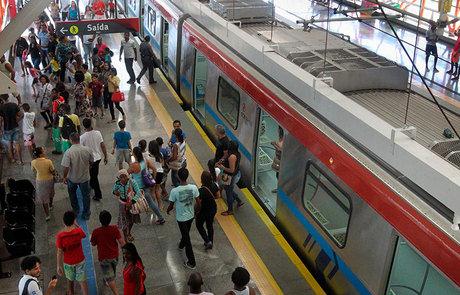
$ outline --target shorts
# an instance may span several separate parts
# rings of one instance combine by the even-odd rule
[[[6,143],[13,142],[18,142],[19,138],[19,127],[13,129],[12,130],[4,131],[3,136],[3,141],[8,142]]]
[[[70,281],[76,281],[81,282],[86,280],[86,272],[85,261],[83,261],[77,264],[71,265],[69,265],[64,263],[64,273],[66,278]]]
[[[124,161],[128,163],[131,163],[131,157],[129,149],[116,149],[115,153],[116,159],[116,163],[123,163]]]
[[[427,44],[426,47],[426,52],[427,56],[429,54],[435,55],[433,56],[438,56],[437,51],[437,47],[438,46],[434,45]]]
[[[106,259],[99,262],[102,272],[103,280],[106,282],[110,282],[114,280],[116,276],[116,270],[118,262],[118,261],[117,257],[116,259]]]
[[[95,107],[102,107],[102,97],[92,97],[92,106]]]
[[[34,139],[34,134],[23,134],[24,144],[24,146],[29,147],[29,146],[33,146],[35,144]]]

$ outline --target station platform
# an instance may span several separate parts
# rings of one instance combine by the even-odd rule
[[[276,5],[277,18],[293,26],[298,26],[295,21],[302,20],[310,20],[313,16],[318,22],[312,24],[328,30],[332,33],[343,34],[353,43],[363,47],[401,65],[414,72],[413,79],[413,84],[419,88],[423,86],[420,78],[413,69],[410,61],[395,37],[387,21],[381,19],[341,21],[324,22],[328,17],[328,8],[321,2],[306,0],[300,1],[279,1]],[[433,73],[433,57],[430,58],[429,65],[431,71],[426,71],[425,62],[425,49],[426,43],[424,31],[420,31],[417,39],[417,32],[413,28],[391,23],[412,59],[415,51],[415,63],[435,95],[441,98],[452,98],[460,101],[460,87],[458,81],[451,81],[452,76],[446,73],[450,68],[450,57],[453,44],[440,40],[437,44],[439,58],[437,65],[438,73]],[[343,14],[333,14],[334,7],[338,10],[354,10],[346,5],[341,5],[333,0],[329,10],[330,19],[343,18]],[[350,19],[365,16],[355,13],[349,13]]]
[[[251,285],[255,287],[258,294],[326,294],[312,276],[248,190],[243,188],[237,191],[245,203],[233,216],[221,216],[220,212],[226,210],[223,199],[218,200],[218,211],[215,222],[215,237],[214,248],[208,252],[204,250],[203,242],[193,224],[191,232],[191,238],[197,262],[196,270],[202,274],[204,281],[203,291],[223,294],[232,288],[231,274],[235,267],[244,266],[251,274]],[[128,85],[124,63],[117,61],[121,35],[104,35],[104,40],[115,53],[113,63],[122,82],[121,87],[127,98],[122,104],[127,116],[127,130],[131,132],[134,146],[141,138],[149,141],[159,136],[169,139],[173,120],[178,119],[187,135],[187,162],[191,176],[188,181],[199,184],[200,175],[208,160],[213,157],[213,144],[189,112],[182,110],[179,99],[166,79],[160,72],[156,73],[157,84],[149,85],[145,76],[141,84]],[[184,259],[177,247],[180,235],[173,211],[170,216],[163,212],[167,222],[163,225],[150,224],[148,215],[142,216],[142,223],[134,225],[133,232],[134,242],[144,263],[147,276],[146,283],[147,294],[188,294],[187,280],[191,271],[182,266]],[[71,208],[66,188],[63,184],[57,184],[51,220],[47,223],[41,206],[36,207],[36,254],[42,261],[42,286],[46,286],[56,271],[55,235],[63,226],[61,221],[63,213]],[[110,210],[115,223],[118,216],[118,202],[111,193],[117,170],[114,157],[109,154],[109,164],[100,166],[100,180],[103,196],[100,202],[91,201],[91,217],[89,221],[77,220],[88,236],[99,225],[98,216],[101,210]],[[91,295],[111,293],[102,281],[95,247],[91,247],[87,237],[83,243],[87,266],[88,285]],[[17,294],[17,284],[22,273],[19,267],[20,259],[5,259],[9,254],[0,246],[0,255],[3,261],[3,271],[12,271],[13,277],[0,280],[0,294]],[[23,166],[4,161],[2,182],[10,177],[34,179],[30,166],[30,158],[24,150],[25,162]],[[44,123],[40,117],[36,135],[36,145],[47,147],[47,155],[53,162],[62,175],[61,156],[51,155],[51,132],[43,129]],[[101,131],[108,149],[112,148],[112,135],[118,128],[116,123],[106,123],[107,116],[103,119],[93,119],[94,128]],[[38,107],[33,101],[30,88],[31,78],[18,78],[18,88],[22,94],[23,102],[30,103],[39,118]],[[122,258],[120,257],[116,279],[119,291],[122,291]],[[55,294],[65,294],[65,278],[60,277]],[[139,74],[140,68],[135,64],[135,72]],[[167,189],[172,188],[168,177]],[[77,285],[77,294],[81,294]]]

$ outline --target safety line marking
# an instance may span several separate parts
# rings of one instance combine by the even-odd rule
[[[233,216],[221,216],[219,213],[216,218],[238,256],[251,274],[252,279],[256,284],[261,294],[273,295],[274,294],[284,294],[264,263],[240,226]],[[147,87],[146,96],[154,112],[157,116],[166,133],[168,133],[167,125],[168,127],[173,120],[155,92],[151,87]],[[201,174],[203,168],[193,152],[187,144],[187,162],[188,168],[192,177],[196,183],[200,183]],[[225,202],[220,198],[217,202],[219,212],[226,210]]]
[[[183,102],[177,94],[175,90],[165,76],[161,70],[157,69],[156,68],[156,73],[157,71],[158,75],[163,82],[165,84],[169,91],[173,96],[178,103],[182,106],[183,104]]]
[[[251,205],[254,209],[259,217],[271,232],[275,239],[305,280],[313,290],[315,294],[320,295],[324,295],[326,294],[313,276],[309,271],[301,260],[269,217],[257,201],[251,192],[246,188],[241,189],[241,190],[248,200]],[[210,139],[201,126],[193,116],[189,110],[185,112],[194,126],[207,144],[211,151],[215,152],[215,146]]]

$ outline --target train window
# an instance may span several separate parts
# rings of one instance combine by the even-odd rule
[[[237,128],[239,115],[240,93],[233,87],[223,78],[219,76],[218,88],[217,103],[217,107],[218,111],[222,114],[229,124],[236,130]]]
[[[156,35],[156,13],[154,9],[152,7],[148,6],[148,13],[147,18],[148,22],[147,23],[147,27],[149,30],[153,35]]]
[[[340,248],[345,246],[348,224],[351,212],[351,206],[348,198],[343,191],[320,171],[318,167],[311,163],[308,164],[304,187],[303,202],[304,207]]]
[[[389,282],[387,288],[387,295],[406,294],[420,295],[437,294],[449,295],[458,294],[458,289],[446,278],[437,270],[433,267],[408,244],[401,236],[398,241],[391,271]]]

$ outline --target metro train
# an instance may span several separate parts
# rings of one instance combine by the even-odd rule
[[[239,141],[242,156],[241,165],[243,179],[300,256],[329,294],[460,294],[460,243],[448,234],[449,230],[436,226],[406,200],[417,199],[416,195],[376,161],[320,116],[299,101],[287,90],[270,78],[271,73],[261,71],[213,35],[195,19],[168,0],[118,0],[129,17],[140,16],[143,24],[140,35],[150,35],[155,53],[161,62],[161,69],[203,127],[212,135],[215,124],[223,124],[230,139]],[[279,172],[272,168],[275,150],[272,144],[283,138],[283,147]]]

